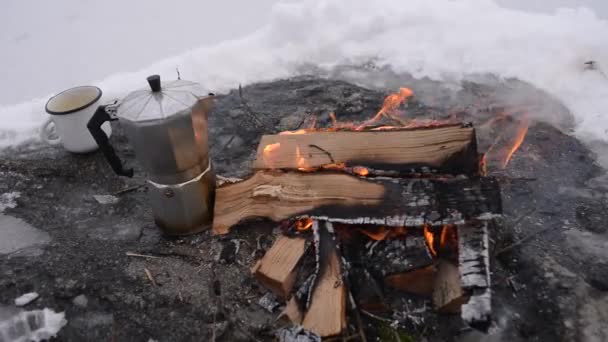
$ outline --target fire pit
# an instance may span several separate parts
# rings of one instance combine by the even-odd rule
[[[394,311],[384,294],[389,288],[401,291],[403,297],[426,305],[426,299],[431,299],[434,309],[441,313],[459,313],[466,324],[484,330],[491,324],[491,307],[488,232],[497,226],[502,212],[498,183],[493,177],[485,177],[485,157],[478,154],[474,127],[449,120],[404,120],[398,108],[414,94],[408,88],[401,88],[399,92],[388,96],[379,112],[371,119],[361,123],[340,123],[332,112],[333,128],[314,129],[314,120],[309,128],[262,136],[253,166],[257,173],[243,181],[228,181],[217,189],[213,229],[216,234],[226,234],[231,227],[252,219],[263,218],[278,222],[281,229],[274,244],[252,268],[252,274],[286,305],[280,316],[323,337],[355,332],[359,315],[381,315]],[[511,147],[503,157],[506,164],[516,147]]]

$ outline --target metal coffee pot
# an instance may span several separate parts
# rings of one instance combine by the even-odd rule
[[[197,83],[181,80],[172,81],[161,85],[160,76],[154,75],[147,78],[150,87],[129,93],[119,104],[100,106],[92,117],[87,126],[115,173],[129,177],[133,176],[133,170],[125,168],[109,142],[101,126],[106,121],[118,120],[125,129],[129,141],[134,147],[136,158],[149,176],[149,193],[156,224],[168,235],[184,235],[199,232],[209,227],[212,221],[215,186],[215,178],[209,158],[208,133],[208,116],[213,106],[213,96],[198,97],[205,93]]]

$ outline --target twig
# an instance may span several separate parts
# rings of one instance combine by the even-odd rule
[[[154,287],[158,287],[158,286],[152,274],[148,269],[144,267],[144,270],[147,277],[150,281]]]
[[[126,255],[132,257],[150,258],[151,259],[160,259],[161,257],[149,255],[140,254],[131,252],[126,252]]]
[[[359,337],[360,335],[360,340],[363,342],[367,342],[367,341],[363,328],[363,323],[358,309],[356,309],[354,310],[355,314],[355,318],[357,323],[358,333]]]
[[[395,322],[395,320],[393,320],[386,318],[378,316],[367,311],[363,309],[359,310],[365,315],[369,317],[380,321],[389,323],[391,324]]]
[[[526,242],[532,238],[536,236],[552,229],[556,229],[552,226],[550,226],[528,235],[523,238],[504,248],[496,252],[494,255],[497,256],[509,251],[515,247],[520,245]]]
[[[315,148],[326,154],[329,158],[331,162],[331,163],[335,164],[335,161],[332,156],[331,153],[315,144],[309,144],[308,146],[312,148]]]
[[[143,184],[139,184],[141,185],[138,185],[126,188],[115,192],[111,194],[111,195],[115,196],[120,195],[137,190],[145,185]]]

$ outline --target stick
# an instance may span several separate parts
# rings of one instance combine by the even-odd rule
[[[509,251],[515,247],[521,245],[526,242],[532,238],[536,236],[552,229],[554,229],[554,227],[547,227],[545,228],[540,230],[534,233],[528,235],[523,238],[504,248],[495,253],[495,256],[498,256],[504,253]]]
[[[126,255],[132,257],[150,258],[151,259],[160,259],[161,257],[149,255],[140,254],[132,252],[126,252]]]
[[[158,286],[152,274],[148,269],[144,267],[144,270],[147,277],[150,281],[154,287],[158,287]]]
[[[141,185],[137,185],[125,188],[126,189],[119,190],[111,194],[111,195],[115,196],[120,195],[137,190],[145,185],[143,184],[139,184]]]

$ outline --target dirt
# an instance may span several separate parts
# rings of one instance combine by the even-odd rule
[[[505,171],[491,164],[491,174],[500,179],[505,216],[502,230],[492,232],[492,267],[494,323],[488,335],[473,332],[441,316],[402,333],[419,341],[601,341],[608,340],[608,237],[602,222],[608,218],[606,183],[598,181],[604,173],[587,147],[567,133],[570,115],[559,102],[523,83],[514,80],[468,83],[456,89],[428,80],[419,80],[378,68],[354,75],[350,70],[324,75],[333,78],[304,77],[252,85],[217,96],[217,106],[210,120],[211,151],[216,172],[224,176],[246,176],[260,135],[305,126],[314,112],[320,125],[330,125],[329,111],[335,111],[340,120],[364,120],[377,111],[390,87],[408,85],[419,95],[409,110],[417,116],[451,112],[477,124],[481,151],[493,143],[493,134],[480,126],[508,101],[536,102],[552,109],[556,120],[548,124],[534,119],[524,143]],[[33,290],[41,296],[25,308],[29,310],[47,307],[66,313],[67,325],[59,332],[57,340],[166,341],[227,341],[272,340],[280,324],[274,321],[279,311],[269,313],[257,303],[266,292],[250,277],[250,267],[269,245],[274,223],[264,222],[239,227],[227,236],[218,237],[205,233],[182,238],[164,237],[154,224],[148,202],[145,177],[118,123],[114,123],[112,142],[121,156],[136,169],[132,179],[115,176],[100,153],[76,155],[34,142],[0,152],[0,194],[19,192],[12,205],[3,207],[3,214],[23,221],[49,238],[0,257],[0,306],[11,307],[14,299]],[[363,316],[366,329],[379,336],[377,320]],[[95,195],[116,195],[118,203],[99,204]],[[375,80],[383,79],[382,87],[371,89],[353,85],[367,79],[370,87]],[[534,94],[522,100],[521,93]],[[145,256],[127,256],[128,251]]]

